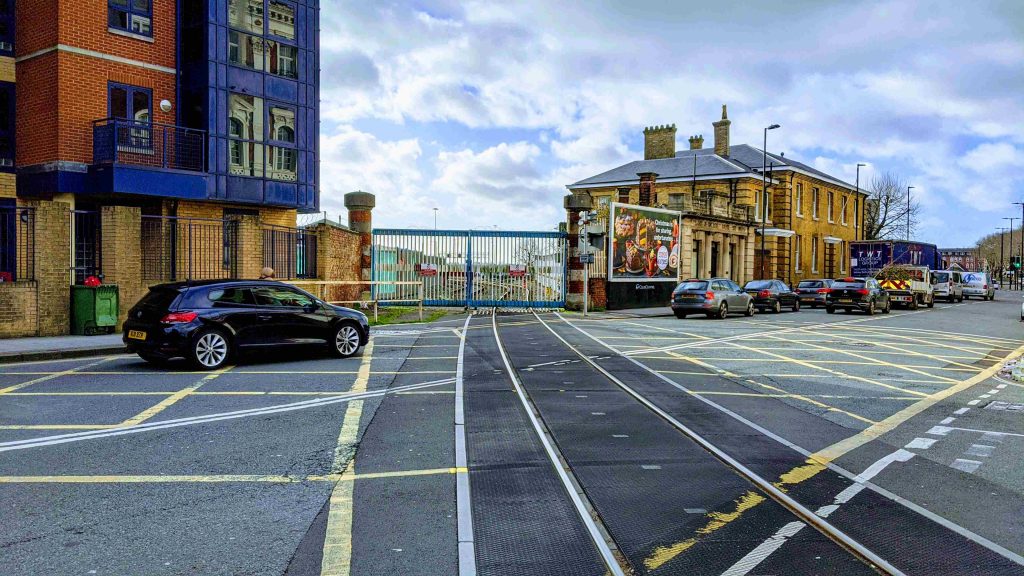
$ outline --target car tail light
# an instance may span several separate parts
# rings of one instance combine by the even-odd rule
[[[705,295],[706,300],[713,300],[715,297],[714,292],[711,291],[707,291]]]
[[[857,293],[863,296],[869,294],[869,291],[866,289],[859,289],[858,291],[857,289]]]
[[[159,321],[164,324],[168,324],[189,323],[196,319],[198,315],[196,312],[189,311],[185,312],[176,312],[168,313]]]
[[[987,291],[988,286],[989,285],[985,284],[983,285],[983,289],[986,289]]]
[[[818,294],[827,294],[831,292],[831,289],[829,288],[819,288],[817,291]]]
[[[770,297],[770,291],[768,290],[762,290],[758,292],[758,297],[761,298],[766,298]]]

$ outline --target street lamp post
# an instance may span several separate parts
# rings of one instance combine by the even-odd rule
[[[1013,205],[1020,205],[1022,209],[1022,227],[1021,248],[1022,270],[1024,272],[1024,201],[1020,202],[1014,202]],[[1021,288],[1024,289],[1024,279],[1021,283]],[[1012,230],[1011,232],[1011,239],[1012,237]]]
[[[859,194],[859,169],[867,165],[863,163],[856,163],[856,181],[855,185],[856,191],[855,201],[860,210],[865,203],[861,201]],[[855,239],[863,239],[858,237],[858,235],[863,233],[859,231],[862,230],[864,225],[862,214],[855,214],[855,218],[859,226],[859,230],[855,230]]]
[[[1012,261],[1014,248],[1013,239],[1013,233],[1014,229],[1013,222],[1018,219],[1015,217],[1005,217],[1002,219],[1010,221],[1009,231],[1010,255]],[[1011,288],[1016,284],[1019,276],[1017,270],[1011,267],[1011,271],[1013,275],[1012,278]]]
[[[1000,258],[997,276],[1001,285],[1003,278],[1003,273],[1005,260],[1004,259],[1005,233],[1008,229],[1004,227],[1000,227],[996,229],[1000,232]]]
[[[911,206],[911,189],[916,188],[913,186],[908,186],[907,191],[907,197],[908,201],[907,205],[906,228],[906,240],[909,241],[910,239],[911,225],[910,226]]]
[[[773,124],[764,128],[763,137],[763,151],[762,176],[763,183],[761,203],[761,270],[760,279],[766,278],[765,273],[765,262],[766,258],[765,251],[765,231],[767,216],[767,154],[766,150],[767,146],[767,131],[780,128],[780,124]]]

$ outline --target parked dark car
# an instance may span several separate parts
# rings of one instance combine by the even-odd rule
[[[801,305],[815,308],[826,305],[827,297],[833,283],[832,279],[807,279],[799,282],[797,286],[796,291],[800,297]]]
[[[751,280],[744,287],[744,291],[752,297],[754,306],[760,311],[770,310],[774,313],[779,313],[783,308],[798,312],[800,308],[800,301],[798,295],[783,282],[779,280]]]
[[[369,341],[368,318],[360,312],[326,303],[298,288],[274,281],[213,280],[156,285],[130,310],[124,326],[123,340],[129,350],[149,362],[160,363],[175,357],[184,357],[199,369],[210,370],[220,368],[241,349],[293,345],[322,345],[337,357],[350,357]]]
[[[830,314],[834,313],[836,309],[842,309],[846,311],[857,310],[863,311],[870,315],[874,315],[878,311],[887,314],[891,311],[891,303],[887,291],[881,288],[877,280],[873,278],[851,278],[836,279],[827,295],[826,312]]]
[[[682,282],[674,290],[672,296],[671,307],[677,318],[683,319],[689,314],[703,314],[710,318],[726,318],[729,313],[743,313],[747,316],[751,316],[755,313],[752,298],[747,294],[735,283],[728,279],[722,278],[713,278],[709,279],[693,279]]]

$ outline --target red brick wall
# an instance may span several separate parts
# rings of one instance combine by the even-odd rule
[[[166,99],[176,104],[174,74],[63,51],[29,59],[18,64],[17,110],[18,166],[30,165],[57,160],[62,160],[88,163],[92,161],[92,121],[108,116],[107,84],[111,81],[153,89],[153,122],[174,124],[175,110],[165,114],[159,110],[159,101]],[[58,0],[42,0],[25,0],[17,5],[19,56],[54,46],[58,43],[171,68],[175,67],[175,0],[154,0],[153,5],[153,43],[114,34],[107,30],[107,0]],[[53,27],[54,15],[58,11],[57,26]]]

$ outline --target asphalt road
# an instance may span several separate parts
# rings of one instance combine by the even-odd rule
[[[870,574],[866,562],[687,435],[684,427],[828,523],[835,531],[908,574],[1024,574],[1024,483],[1024,386],[998,374],[1005,357],[1021,355],[1020,294],[1002,293],[999,299],[867,317],[814,310],[722,320],[630,317],[624,314],[481,315],[378,330],[362,356],[339,361],[314,352],[244,358],[224,372],[196,373],[179,364],[157,370],[128,355],[0,366],[0,574],[605,574]]]

